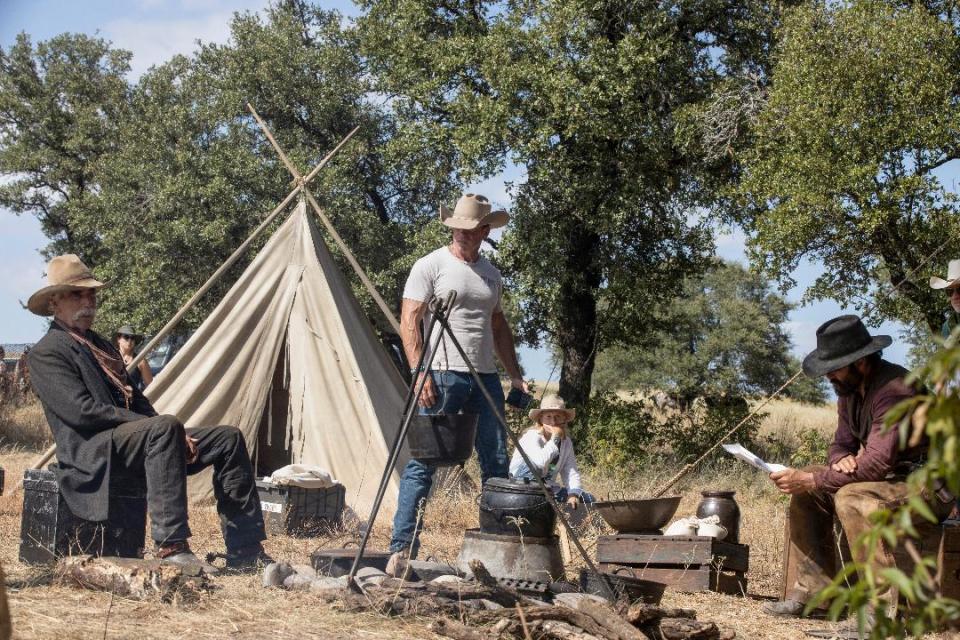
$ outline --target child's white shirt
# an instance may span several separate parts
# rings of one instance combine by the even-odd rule
[[[539,428],[534,427],[525,432],[519,440],[519,445],[536,468],[531,470],[543,477],[545,469],[559,452],[559,456],[555,465],[555,472],[548,481],[548,485],[557,486],[565,486],[571,495],[580,495],[582,491],[580,474],[577,467],[577,463],[571,438],[566,437],[561,440],[559,447],[555,444],[552,438],[544,438],[541,434]],[[523,458],[518,450],[514,450],[509,469],[510,477],[515,477],[523,465]]]

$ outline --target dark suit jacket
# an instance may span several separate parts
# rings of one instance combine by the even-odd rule
[[[68,505],[75,515],[87,520],[102,521],[108,518],[108,496],[112,450],[112,431],[117,425],[157,415],[152,406],[139,390],[135,389],[130,409],[117,405],[109,387],[109,383],[89,349],[79,344],[54,322],[47,334],[29,351],[28,358],[32,385],[42,404],[57,446],[58,474],[61,490]],[[91,330],[85,337],[99,348],[115,352],[114,346]]]

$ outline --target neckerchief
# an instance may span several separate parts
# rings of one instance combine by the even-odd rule
[[[78,343],[87,347],[110,382],[121,391],[125,402],[125,408],[129,409],[133,396],[133,390],[129,382],[126,370],[122,358],[118,357],[99,348],[80,333],[58,321],[56,323],[63,329]]]

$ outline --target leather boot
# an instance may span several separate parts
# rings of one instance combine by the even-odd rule
[[[187,572],[195,571],[197,574],[201,573],[211,576],[219,574],[219,569],[213,565],[203,561],[192,552],[187,541],[179,541],[157,546],[156,556],[160,559],[161,563],[180,567]]]

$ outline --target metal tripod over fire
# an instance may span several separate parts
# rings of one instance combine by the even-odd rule
[[[510,430],[472,363],[450,328],[448,314],[456,299],[456,293],[452,291],[446,300],[433,299],[430,304],[431,320],[424,332],[422,352],[416,370],[430,372],[435,350],[429,348],[431,337],[438,323],[467,366],[477,388],[481,390],[487,403],[505,433],[530,469],[537,468],[520,446],[517,436]],[[406,437],[428,376],[420,376],[417,384],[411,385],[405,404],[401,425],[394,440],[361,541],[347,580],[351,589],[363,591],[355,578],[384,495],[398,458],[400,450]],[[598,571],[557,502],[551,490],[538,474],[533,474],[547,501],[553,509],[589,570],[599,578],[599,582],[609,598],[615,599],[614,590],[606,575]]]

